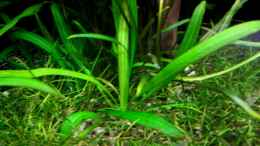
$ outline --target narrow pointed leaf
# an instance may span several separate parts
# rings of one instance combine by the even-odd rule
[[[54,75],[64,76],[76,78],[88,81],[92,83],[99,89],[101,93],[105,95],[105,97],[108,96],[114,101],[112,102],[116,102],[115,100],[107,88],[97,80],[94,76],[90,75],[88,75],[73,71],[63,69],[45,68],[37,68],[39,69],[25,70],[0,70],[0,77],[18,77],[27,78],[31,78]],[[112,106],[113,106],[113,104],[110,100],[110,99],[105,98],[109,105]]]
[[[258,113],[254,110],[252,109],[248,103],[244,101],[238,96],[237,96],[235,92],[231,90],[226,89],[222,92],[228,96],[237,104],[246,112],[251,116],[254,118],[257,118],[255,119],[260,120],[260,113]]]
[[[207,2],[203,1],[196,7],[195,11],[194,11],[189,24],[188,27],[187,31],[185,33],[184,37],[176,54],[177,56],[180,55],[185,52],[196,44],[199,36],[200,29],[202,22],[206,7],[206,3]]]
[[[203,76],[187,77],[177,77],[178,80],[180,80],[188,82],[196,81],[200,81],[212,78],[217,77],[224,74],[228,73],[237,69],[238,69],[244,65],[245,65],[253,61],[257,60],[260,56],[260,52],[258,52],[258,53],[243,61],[235,65],[231,65],[233,66],[222,71],[217,72],[210,74],[205,75]]]
[[[57,48],[57,47],[54,42],[52,42],[40,36],[39,35],[32,32],[24,31],[16,31],[18,32],[14,32],[12,35],[14,38],[24,40],[29,42],[37,46],[47,52],[58,62],[60,66],[65,68],[66,66],[66,62],[62,57],[62,55]]]
[[[162,33],[168,32],[174,30],[180,26],[185,24],[189,22],[191,20],[189,19],[186,19],[182,20],[170,25],[167,27],[162,29],[161,32]]]
[[[86,33],[82,34],[74,34],[69,36],[68,39],[77,38],[85,38],[96,39],[100,40],[107,41],[114,43],[119,43],[116,39],[110,36],[105,35],[101,34],[93,33]]]
[[[19,87],[31,88],[34,89],[51,94],[52,95],[58,96],[62,95],[58,92],[58,90],[52,87],[51,87],[43,82],[39,81],[35,79],[26,78],[14,77],[0,77],[0,86],[4,86]]]
[[[76,50],[80,48],[76,48],[76,47],[71,40],[67,39],[67,38],[71,33],[69,27],[66,23],[63,16],[62,15],[59,5],[55,3],[54,2],[51,6],[51,11],[53,16],[54,22],[55,25],[58,31],[60,37],[64,45],[64,49],[62,51],[71,57],[74,63],[87,74],[91,74],[91,71],[86,67],[86,63],[84,59],[84,58],[80,52],[82,51],[80,50]]]
[[[130,31],[129,34],[130,35],[129,40],[129,56],[130,76],[131,74],[133,65],[135,60],[135,56],[137,47],[138,33],[138,11],[137,0],[128,0],[129,11],[130,19],[130,25],[131,23],[129,30]]]
[[[31,16],[35,14],[39,11],[42,6],[42,4],[37,4],[35,5],[34,5],[26,9],[19,15],[14,18],[5,25],[0,29],[0,36],[1,36],[6,32],[12,28],[17,24],[19,20],[25,17]]]
[[[142,97],[147,98],[166,85],[174,79],[175,79],[176,75],[182,71],[186,67],[191,64],[196,62],[206,56],[207,56],[212,53],[225,46],[234,42],[239,39],[251,34],[256,33],[254,32],[260,31],[260,21],[249,21],[251,22],[242,23],[227,29],[202,42],[190,49],[186,52],[180,56],[175,59],[163,69],[147,83],[142,92]]]

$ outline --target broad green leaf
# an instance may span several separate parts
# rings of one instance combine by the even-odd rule
[[[167,135],[174,137],[183,137],[185,136],[185,132],[171,123],[157,115],[151,113],[143,112],[124,111],[110,110],[101,110],[104,112],[113,116],[114,116],[131,121],[144,126],[148,128],[153,128],[158,130]]]
[[[180,56],[175,59],[163,69],[147,83],[142,92],[142,97],[147,98],[166,85],[174,79],[175,79],[176,75],[181,72],[184,68],[193,63],[194,63],[216,51],[224,46],[232,43],[239,39],[256,32],[260,30],[260,21],[249,21],[251,22],[242,23],[227,29],[202,42],[190,49],[186,52]]]
[[[55,43],[48,40],[40,36],[39,35],[32,32],[24,31],[16,31],[18,32],[14,32],[12,35],[14,38],[24,40],[29,42],[37,46],[47,52],[58,62],[60,66],[66,68],[67,64],[65,60],[62,57],[62,55],[57,48],[59,47],[55,44]]]
[[[62,124],[60,130],[60,135],[61,133],[64,139],[68,138],[73,135],[75,128],[76,128],[83,122],[90,119],[95,121],[96,123],[90,126],[92,131],[93,127],[94,129],[96,124],[100,119],[100,118],[96,113],[90,112],[75,112],[68,116]]]
[[[177,51],[176,55],[178,56],[182,54],[192,47],[196,44],[199,36],[200,29],[202,22],[206,7],[206,1],[202,1],[195,9],[195,11],[194,11],[187,29],[185,33],[184,37]]]
[[[39,11],[42,6],[42,4],[37,4],[35,5],[34,5],[26,9],[19,15],[14,18],[5,25],[0,30],[0,36],[1,36],[6,32],[12,28],[17,24],[19,20],[25,17],[31,16],[35,14]]]
[[[88,81],[94,84],[99,89],[101,93],[105,95],[105,97],[106,100],[110,106],[113,106],[113,103],[109,100],[111,99],[107,99],[106,96],[108,96],[114,101],[112,102],[116,102],[115,100],[107,88],[97,80],[94,76],[90,75],[83,74],[81,73],[63,69],[45,68],[37,68],[39,69],[25,70],[0,70],[0,77],[16,77],[31,78],[54,75],[64,76],[76,78]]]
[[[2,77],[1,75],[0,80],[0,86],[4,86],[21,87],[30,88],[34,89],[51,94],[51,95],[60,96],[62,95],[58,92],[58,90],[52,87],[51,87],[43,82],[39,81],[35,79],[26,78],[16,77],[11,77],[13,76],[7,77]]]

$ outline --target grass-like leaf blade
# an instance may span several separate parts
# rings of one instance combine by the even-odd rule
[[[117,102],[115,100],[107,88],[97,80],[94,76],[81,73],[73,71],[63,69],[45,68],[37,68],[39,69],[25,70],[0,70],[0,77],[14,77],[31,78],[40,77],[54,75],[71,77],[80,79],[88,81],[92,83],[99,89],[101,93],[105,95],[105,98],[109,105],[113,107],[113,103],[109,100],[111,99],[107,99],[106,96],[110,97],[113,101],[113,102]]]
[[[260,114],[256,112],[256,111],[251,108],[249,104],[241,99],[236,93],[236,91],[232,91],[235,89],[225,89],[224,88],[223,93],[229,97],[237,104],[246,112],[252,117],[258,119],[256,120],[260,120]]]
[[[42,6],[42,4],[37,4],[35,5],[34,5],[26,9],[20,14],[14,18],[5,25],[0,29],[0,36],[1,36],[6,32],[12,28],[17,24],[19,20],[25,17],[31,16],[35,14],[39,11]]]
[[[174,30],[180,26],[185,24],[189,22],[191,20],[189,19],[183,19],[185,20],[181,20],[175,23],[170,25],[167,27],[162,29],[161,32],[162,33],[168,32]]]
[[[86,33],[82,34],[74,34],[69,36],[68,39],[77,38],[85,38],[96,39],[100,40],[107,41],[114,43],[119,43],[116,39],[110,36],[96,33]]]
[[[176,54],[177,56],[182,54],[192,47],[196,44],[199,36],[200,29],[202,22],[206,7],[206,2],[204,1],[202,1],[195,9],[192,16],[186,32],[185,33],[184,37],[178,49]]]
[[[243,61],[237,64],[233,65],[231,66],[233,67],[230,67],[224,70],[217,72],[201,76],[189,77],[177,77],[178,80],[180,80],[188,82],[196,81],[200,81],[212,78],[217,77],[224,74],[228,73],[237,69],[253,61],[257,60],[260,56],[260,52],[258,52],[258,53]]]
[[[76,50],[80,48],[76,48],[72,41],[66,38],[71,34],[69,27],[65,22],[64,18],[61,13],[59,5],[55,3],[54,2],[51,6],[51,10],[53,17],[54,23],[58,31],[60,37],[64,45],[64,49],[62,51],[64,52],[71,57],[75,64],[87,74],[91,74],[91,72],[86,66],[86,62],[84,59],[84,58],[80,52],[83,52],[80,50]]]
[[[129,62],[130,70],[130,74],[131,76],[131,71],[134,63],[135,61],[135,56],[137,47],[138,33],[138,11],[137,0],[128,0],[129,11],[130,17],[130,25],[131,23],[129,30],[129,36],[130,34],[129,41]]]
[[[44,92],[48,93],[55,96],[61,96],[61,95],[58,91],[58,90],[52,87],[51,87],[45,83],[35,79],[26,78],[16,77],[0,77],[0,86],[4,86],[21,87],[30,88],[38,90]]]
[[[180,73],[187,66],[191,64],[196,62],[206,56],[214,52],[228,44],[232,43],[237,40],[253,33],[260,31],[260,21],[249,21],[251,22],[242,23],[227,29],[202,42],[195,46],[194,47],[175,59],[169,64],[164,68],[155,76],[147,83],[142,92],[142,97],[146,98],[150,96],[154,93],[173,80],[179,72]]]
[[[18,32],[14,32],[12,35],[14,38],[24,40],[29,42],[37,46],[47,52],[58,62],[60,66],[66,68],[67,64],[65,60],[62,58],[62,54],[60,52],[57,48],[58,47],[55,43],[48,40],[42,37],[35,33],[26,31],[16,31]]]
[[[116,40],[120,43],[113,43],[113,50],[115,50],[117,54],[118,65],[119,81],[119,89],[120,93],[119,97],[120,101],[120,106],[121,110],[125,111],[126,110],[128,105],[129,87],[129,77],[130,73],[129,64],[129,53],[128,55],[130,39],[129,32],[130,32],[129,27],[131,26],[129,23],[129,19],[130,15],[128,1],[126,0],[119,3],[119,2],[120,1],[116,0],[112,2],[112,7],[113,15],[115,20],[116,32]]]

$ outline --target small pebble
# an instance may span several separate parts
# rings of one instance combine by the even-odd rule
[[[2,94],[5,96],[9,96],[10,94],[10,92],[6,91],[5,90]]]

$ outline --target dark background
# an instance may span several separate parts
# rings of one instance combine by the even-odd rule
[[[74,19],[81,20],[85,27],[90,30],[97,29],[93,31],[95,31],[112,34],[113,32],[111,26],[113,26],[113,18],[111,12],[111,0],[54,0],[50,1],[36,0],[9,0],[10,4],[2,8],[0,6],[0,14],[3,13],[8,14],[9,17],[12,18],[20,13],[27,7],[33,4],[41,2],[45,2],[47,3],[41,10],[39,14],[48,27],[52,27],[52,19],[49,8],[48,3],[54,1],[60,4],[69,15],[65,15],[67,18],[67,20],[72,20]],[[212,21],[216,23],[219,19],[221,19],[226,12],[230,9],[235,0],[207,0],[208,6],[204,20],[204,22]],[[248,0],[242,9],[235,15],[234,22],[247,21],[256,19],[260,19],[259,0]],[[138,0],[140,20],[141,27],[147,23],[149,19],[156,16],[158,6],[157,4],[158,0]],[[184,19],[190,17],[194,9],[201,0],[182,0],[181,17],[180,19]],[[33,25],[34,18],[31,17],[21,21],[19,24],[26,26],[24,27]],[[28,29],[34,28],[36,27],[28,27]],[[0,23],[4,20],[0,19]],[[0,0],[1,1],[5,0]]]

